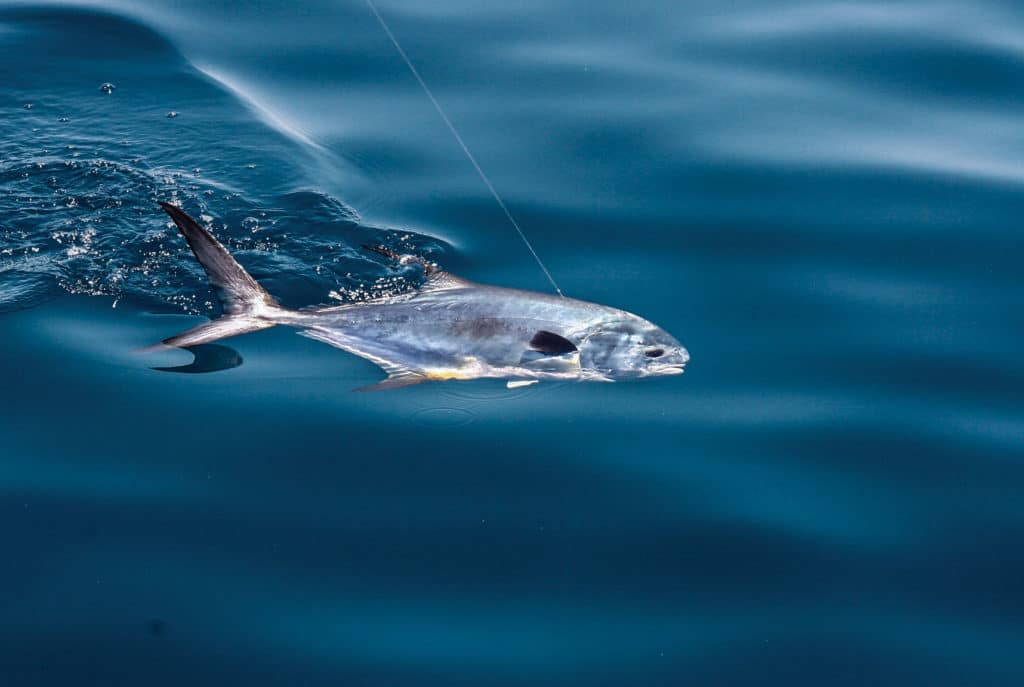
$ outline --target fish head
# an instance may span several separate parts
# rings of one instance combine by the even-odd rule
[[[579,347],[581,369],[595,371],[608,378],[633,378],[682,374],[690,358],[689,353],[679,341],[663,329],[639,317],[631,317],[597,324],[585,335]]]

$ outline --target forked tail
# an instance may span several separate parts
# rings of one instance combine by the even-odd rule
[[[184,347],[208,343],[232,336],[260,330],[275,326],[274,315],[282,312],[281,306],[237,263],[224,246],[205,229],[179,208],[168,203],[160,202],[161,206],[174,222],[208,276],[208,280],[219,298],[223,312],[222,316],[162,341],[167,346]]]

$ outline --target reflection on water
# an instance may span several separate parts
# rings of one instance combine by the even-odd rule
[[[278,328],[224,342],[226,350],[137,352],[211,313],[213,298],[196,263],[154,202],[174,199],[202,218],[274,295],[293,308],[413,288],[417,278],[358,248],[363,243],[401,246],[476,281],[545,290],[548,285],[362,3],[149,1],[71,7],[21,3],[0,9],[0,310],[0,437],[0,506],[4,513],[0,659],[6,685],[235,683],[340,685],[1019,684],[1024,673],[1019,647],[1024,432],[1019,210],[1023,144],[1018,124],[1024,15],[1011,3],[645,2],[640,4],[381,2],[379,6],[567,294],[635,311],[683,339],[695,357],[685,376],[632,384],[544,384],[509,391],[498,381],[420,385],[393,393],[351,394],[381,377],[371,364]],[[196,366],[217,374],[168,374],[150,369]]]
[[[234,368],[240,366],[243,361],[240,355],[230,347],[218,344],[201,344],[184,348],[193,355],[193,362],[183,365],[150,368],[156,371],[197,374],[215,372]]]

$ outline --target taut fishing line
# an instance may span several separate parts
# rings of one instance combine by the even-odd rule
[[[509,221],[521,238],[554,289],[559,296],[564,296],[551,274],[519,225],[503,201],[501,197],[434,95],[406,53],[382,16],[377,9],[372,0],[365,1],[381,27],[449,130],[475,170]]]

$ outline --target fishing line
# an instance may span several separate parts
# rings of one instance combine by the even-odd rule
[[[434,95],[392,32],[372,0],[365,1],[379,24],[449,130],[487,188],[536,261],[538,265],[558,295],[564,297],[564,295],[520,226],[514,218],[488,177],[466,144]]]

